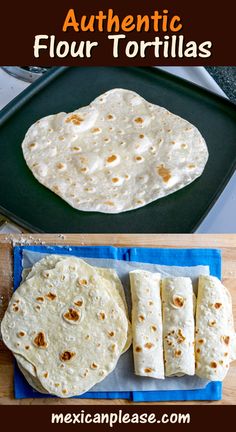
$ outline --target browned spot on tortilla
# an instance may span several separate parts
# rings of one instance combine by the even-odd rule
[[[114,119],[113,118],[113,115],[109,114],[108,116],[107,114],[107,119],[110,120]]]
[[[19,307],[15,304],[13,304],[13,311],[18,312],[19,311]]]
[[[42,297],[37,297],[36,300],[42,302],[44,301],[44,298]]]
[[[214,304],[215,309],[220,309],[222,307],[222,303],[221,303],[218,302]]]
[[[19,332],[18,332],[17,336],[20,337],[24,337],[26,333],[22,331],[21,331]]]
[[[97,369],[98,365],[94,362],[90,365],[91,369]]]
[[[216,322],[215,320],[212,320],[208,322],[208,325],[211,327],[215,326]]]
[[[146,373],[150,373],[154,371],[152,368],[148,367],[144,369],[145,374]]]
[[[153,301],[149,301],[148,303],[151,307],[153,305]]]
[[[204,340],[203,339],[199,339],[198,342],[200,344],[204,344]]]
[[[78,151],[82,150],[81,149],[81,148],[77,146],[73,146],[73,150]]]
[[[162,164],[158,167],[157,168],[158,173],[162,178],[162,180],[166,183],[170,180],[171,176],[170,170],[166,168],[165,168],[163,164]]]
[[[89,170],[85,167],[83,167],[79,170],[82,172],[87,172]]]
[[[222,336],[221,338],[223,342],[227,345],[229,345],[230,339],[230,337],[228,336]]]
[[[104,204],[110,206],[114,206],[114,202],[110,201],[106,201],[105,203],[104,201]]]
[[[92,133],[95,133],[100,132],[101,129],[99,128],[93,128],[92,131]]]
[[[136,119],[135,117],[135,122],[139,124],[144,122],[143,118],[139,117],[137,117]]]
[[[143,139],[144,138],[144,134],[140,134],[139,137],[139,138]]]
[[[141,322],[142,322],[146,319],[145,318],[143,315],[139,315],[138,317],[138,321]]]
[[[109,333],[108,331],[108,335],[111,337],[113,337],[115,335],[114,331],[110,331]]]
[[[30,347],[28,345],[24,347],[26,348],[24,349],[29,350]]]
[[[117,156],[113,154],[113,155],[107,157],[107,159],[106,159],[108,163],[110,163],[116,160],[117,158]]]
[[[112,352],[115,352],[116,350],[116,344],[111,344],[108,349]]]
[[[202,352],[201,351],[199,347],[196,351],[198,353]]]
[[[154,325],[152,325],[151,328],[152,331],[156,332],[157,331],[157,327]]]
[[[50,292],[44,296],[46,297],[50,300],[52,301],[55,300],[56,296],[57,295]]]
[[[29,143],[29,148],[32,148],[36,146],[36,144],[35,143],[31,143],[30,145]]]
[[[181,144],[181,148],[187,148],[188,147],[187,144]]]
[[[47,378],[48,376],[48,372],[46,372],[45,374],[44,372],[44,377]]]
[[[191,163],[192,164],[188,164],[188,168],[191,169],[195,168],[197,166],[195,164]]]
[[[63,394],[67,394],[67,390],[65,389],[63,389],[62,392]]]
[[[80,125],[81,123],[84,119],[80,116],[76,114],[72,114],[71,116],[66,119],[66,123],[72,122],[72,123],[76,125]]]
[[[112,177],[112,182],[115,183],[117,183],[119,180],[119,178],[115,177],[113,179]]]
[[[72,308],[68,308],[70,309],[63,315],[65,319],[68,319],[66,320],[77,322],[80,318],[80,313],[76,310]]]
[[[173,297],[173,303],[176,307],[180,308],[183,307],[184,303],[184,301],[183,297],[179,296],[177,296],[177,295]]]
[[[219,363],[221,365],[223,365],[224,362],[222,361],[224,360],[220,360]]]
[[[142,156],[136,156],[135,159],[137,161],[141,161],[143,159]]]
[[[63,169],[65,165],[62,163],[60,162],[56,164],[57,169]]]
[[[75,305],[79,307],[81,307],[83,304],[83,300],[79,300],[73,303],[75,304]]]
[[[36,337],[35,337],[33,341],[34,345],[40,348],[45,349],[47,346],[46,338],[44,333],[43,332],[39,332]]]
[[[213,368],[217,368],[217,363],[213,361],[213,362],[210,363],[210,367]]]
[[[79,282],[80,285],[87,285],[88,283],[89,282],[85,279],[80,279]]]
[[[75,352],[65,351],[64,352],[60,354],[60,360],[63,361],[68,361],[72,359],[75,355]]]
[[[179,344],[185,341],[186,338],[183,334],[181,329],[179,329],[178,332],[178,336],[177,341]]]
[[[182,352],[181,350],[176,350],[174,354],[175,357],[180,357]]]
[[[154,345],[154,344],[150,342],[147,342],[144,346],[146,347],[144,348],[151,349]]]
[[[135,348],[136,353],[137,352],[142,352],[142,347],[138,346]]]
[[[228,354],[226,351],[224,354],[225,357],[229,355]]]
[[[106,316],[104,312],[99,312],[98,315],[99,320],[105,320]]]

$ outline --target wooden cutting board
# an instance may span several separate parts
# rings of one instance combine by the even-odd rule
[[[69,235],[55,234],[25,234],[23,235],[0,235],[0,319],[1,319],[12,294],[13,279],[12,275],[13,265],[12,256],[13,244],[29,244],[86,245],[108,245],[121,246],[185,248],[220,248],[222,251],[222,270],[223,282],[231,292],[233,304],[234,319],[236,323],[236,235],[228,234],[217,235],[199,234],[185,234],[181,235],[169,234],[146,235],[142,234],[135,234],[131,235],[121,234],[87,235],[73,234]],[[63,404],[74,405],[127,404],[132,404],[132,402],[124,400],[68,399],[33,399],[15,400],[13,390],[13,359],[11,353],[0,340],[0,404],[8,404],[27,405],[36,404],[59,405]],[[236,404],[236,362],[231,364],[230,370],[223,384],[223,397],[222,401],[216,402],[182,402],[182,404]],[[165,404],[176,404],[174,402]]]

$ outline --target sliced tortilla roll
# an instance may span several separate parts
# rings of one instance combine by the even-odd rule
[[[163,279],[162,284],[163,319],[164,356],[165,362],[165,376],[180,376],[184,374],[190,375],[194,375],[195,371],[194,344],[194,294],[191,279],[186,277],[178,277],[174,278],[167,278]]]
[[[235,346],[236,338],[234,329],[231,297],[229,291],[222,284],[218,278],[211,276],[201,276],[199,279],[197,304],[196,315],[196,373],[199,377],[215,381],[220,381],[224,379],[228,371],[230,362],[236,359],[236,351]]]
[[[160,274],[140,270],[136,270],[129,273],[131,285],[132,303],[132,320],[133,342],[133,350],[135,374],[138,375],[151,377],[155,378],[164,379],[163,345],[162,338],[162,317],[161,308],[160,285]]]

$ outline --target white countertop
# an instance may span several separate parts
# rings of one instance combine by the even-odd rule
[[[198,233],[236,233],[236,172],[235,172],[225,189],[207,216],[196,231]],[[182,77],[202,86],[220,95],[225,96],[225,95],[218,85],[203,67],[161,67],[161,69]],[[17,95],[25,89],[29,84],[19,80],[9,75],[0,68],[0,110]],[[12,227],[8,225],[4,232],[10,232]]]

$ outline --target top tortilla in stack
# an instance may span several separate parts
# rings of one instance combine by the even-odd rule
[[[85,211],[94,211],[106,213],[118,213],[141,207],[155,200],[170,194],[186,186],[202,174],[208,158],[206,143],[197,128],[185,120],[156,105],[149,103],[135,92],[123,89],[113,89],[96,98],[89,106],[81,108],[69,114],[61,113],[45,117],[33,124],[28,131],[22,144],[23,152],[27,164],[38,181],[59,195],[74,208]]]
[[[23,282],[13,295],[1,325],[4,343],[17,355],[17,361],[22,356],[23,360],[19,363],[28,373],[33,385],[37,388],[39,383],[40,391],[45,390],[60,397],[68,397],[81,394],[103,379],[114,369],[127,341],[128,321],[124,311],[117,303],[109,291],[109,280],[102,277],[94,267],[90,266],[80,259],[70,257],[57,262],[54,268],[41,271]]]

